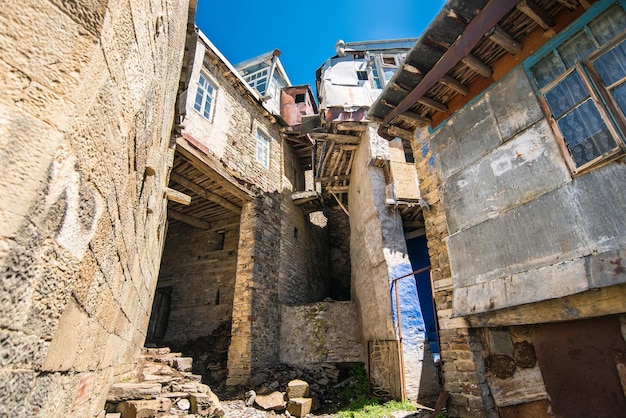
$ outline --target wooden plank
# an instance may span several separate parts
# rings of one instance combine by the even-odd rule
[[[468,25],[463,33],[452,46],[439,60],[414,89],[403,99],[401,103],[386,116],[381,127],[389,122],[396,116],[412,107],[415,103],[464,57],[467,57],[473,49],[483,37],[485,29],[495,26],[503,17],[513,9],[520,0],[499,0],[489,2]]]
[[[578,7],[578,2],[575,0],[557,0],[558,2],[559,3],[568,8],[568,9],[573,11],[574,10]]]
[[[555,22],[553,18],[543,9],[532,0],[523,0],[515,7],[538,24],[543,30],[547,30],[554,26]]]
[[[167,199],[184,205],[188,205],[190,204],[192,199],[191,196],[184,194],[184,193],[174,189],[167,187],[165,189],[165,194]]]
[[[236,214],[241,214],[241,208],[237,205],[218,195],[212,192],[176,173],[172,171],[171,176],[171,180],[202,197],[223,207]]]
[[[176,220],[197,228],[206,230],[211,229],[211,224],[195,217],[178,212],[169,208],[168,207],[167,214],[169,218]]]
[[[493,69],[484,63],[474,56],[470,54],[467,55],[460,60],[471,69],[481,75],[487,78],[493,74]]]
[[[334,175],[336,176],[331,176],[321,177],[315,180],[322,183],[327,182],[341,181],[345,180],[349,180],[351,176],[349,175]]]
[[[467,317],[468,322],[474,327],[497,326],[506,326],[568,321],[593,317],[611,315],[626,312],[626,284],[622,284],[589,291],[561,298],[484,313]]]
[[[326,190],[330,192],[341,193],[347,193],[349,189],[349,186],[330,186],[326,187]]]
[[[255,194],[241,186],[233,176],[225,170],[221,163],[210,156],[200,151],[192,145],[190,141],[182,137],[176,138],[176,151],[186,158],[193,166],[209,178],[236,196],[245,201],[251,201]]]
[[[518,54],[522,49],[522,45],[516,41],[503,29],[499,25],[495,25],[487,34],[487,37],[492,41],[500,46],[509,52],[514,55]]]
[[[339,144],[358,144],[360,140],[360,137],[351,135],[340,134],[328,133],[310,133],[309,135],[316,140],[332,140]]]
[[[342,131],[366,131],[368,127],[368,124],[363,122],[341,122],[337,124],[337,130]]]

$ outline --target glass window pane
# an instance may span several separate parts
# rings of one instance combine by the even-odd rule
[[[586,89],[578,72],[574,71],[560,82],[545,95],[547,101],[554,116],[557,118],[589,96],[589,94]]]
[[[598,72],[603,82],[607,87],[626,77],[626,42],[623,42],[605,53],[594,61],[594,65]]]
[[[623,33],[626,29],[626,14],[620,5],[614,5],[608,9],[592,21],[589,24],[590,29],[600,44],[601,46],[619,34]]]
[[[556,56],[552,52],[539,61],[532,67],[530,69],[534,77],[539,88],[543,88],[545,86],[565,70]]]
[[[611,90],[611,92],[622,112],[622,114],[626,115],[626,82],[623,83],[617,87]]]
[[[210,97],[207,97],[205,104],[203,113],[204,117],[208,119],[210,116],[210,115],[212,100]]]
[[[202,106],[202,102],[204,93],[201,87],[198,87],[195,98],[194,105],[194,109],[198,111],[201,111]]]
[[[573,36],[561,46],[557,48],[567,68],[569,68],[573,66],[577,60],[581,60],[587,56],[591,52],[597,48],[585,31],[581,30]]]
[[[577,166],[580,166],[615,148],[616,144],[611,135],[604,121],[591,100],[587,101],[569,113],[557,122],[562,133],[569,150]]]

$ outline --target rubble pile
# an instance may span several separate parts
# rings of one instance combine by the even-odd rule
[[[183,416],[190,417],[221,417],[225,415],[224,410],[218,398],[207,385],[201,383],[201,376],[192,373],[193,361],[191,357],[184,357],[179,353],[170,352],[170,348],[149,348],[143,350],[135,372],[123,378],[122,382],[112,385],[107,396],[106,411],[106,418],[174,418]]]

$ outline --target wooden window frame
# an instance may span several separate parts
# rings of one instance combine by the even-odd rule
[[[192,108],[197,112],[205,119],[209,121],[212,121],[214,113],[218,90],[217,84],[211,76],[205,71],[201,70],[198,75]],[[201,85],[201,78],[203,78],[208,86],[212,87],[213,93],[210,95],[208,89]],[[201,88],[202,92],[202,99],[198,109],[196,106],[198,105],[197,98],[198,92]],[[210,101],[208,115],[205,115],[205,110],[209,97]]]

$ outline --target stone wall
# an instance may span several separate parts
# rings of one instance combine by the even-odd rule
[[[1,298],[0,307],[0,416],[101,416],[107,385],[119,374],[130,369],[144,340],[163,241],[166,202],[163,197],[168,167],[167,155],[188,17],[188,2],[172,0],[163,3],[112,1],[67,3],[58,1],[35,0],[1,8],[0,17],[0,74],[3,93],[0,99],[1,166],[0,239]],[[149,154],[156,163],[156,175],[145,176],[145,165]]]
[[[159,288],[171,287],[171,304],[168,327],[162,345],[182,346],[188,341],[207,336],[225,322],[230,325],[233,305],[239,230],[238,226],[230,228],[221,233],[181,225],[168,230],[158,281]],[[239,218],[235,217],[232,222],[223,221],[229,224],[238,223]]]
[[[232,72],[232,68],[201,34],[197,42],[186,98],[185,132],[207,147],[208,151],[220,160],[225,169],[256,195],[255,199],[243,208],[237,246],[235,267],[232,284],[232,334],[228,364],[229,373],[228,384],[246,383],[253,368],[261,368],[279,362],[280,302],[292,304],[319,300],[328,294],[325,235],[321,229],[312,225],[309,220],[291,200],[291,193],[304,184],[304,171],[300,162],[281,135],[279,123],[263,106],[257,91],[252,91]],[[213,105],[213,113],[208,120],[192,108],[200,72],[204,73],[217,88]],[[256,160],[257,130],[270,137],[269,168]],[[227,318],[226,307],[220,306],[220,320]],[[200,311],[190,310],[188,314],[193,322],[193,316]],[[209,287],[206,292],[215,293],[216,289]]]
[[[366,357],[357,315],[356,307],[354,302],[320,302],[311,304],[292,306],[282,305],[281,310],[281,350],[280,358],[283,363],[299,366],[314,365],[318,366],[322,363],[365,362]]]

